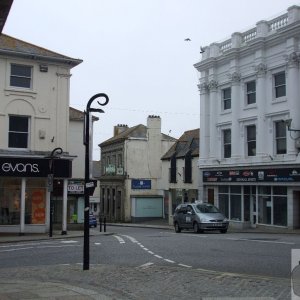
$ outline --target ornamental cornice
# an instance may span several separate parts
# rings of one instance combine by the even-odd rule
[[[292,54],[286,55],[285,54],[285,58],[287,67],[298,67],[299,65],[299,60],[300,62],[299,55],[299,54],[295,52],[290,53]]]
[[[208,91],[209,87],[207,82],[203,82],[203,83],[198,84],[199,91],[202,93],[206,93]]]
[[[255,71],[257,76],[261,76],[266,74],[267,70],[267,65],[263,63],[261,63],[259,64],[255,66],[254,65],[254,69]]]
[[[239,83],[241,79],[241,74],[238,72],[234,72],[230,74],[227,74],[229,80],[233,83]]]
[[[210,80],[208,84],[208,88],[210,91],[214,91],[217,90],[218,86],[218,82],[215,80]]]

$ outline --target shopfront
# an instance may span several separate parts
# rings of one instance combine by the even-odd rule
[[[213,189],[215,194],[214,203],[230,220],[232,225],[238,227],[254,227],[258,225],[270,226],[287,227],[292,229],[300,227],[300,168],[263,168],[259,169],[211,170],[207,170],[203,171],[203,180],[204,190],[207,198],[208,192]]]
[[[17,232],[22,234],[28,232],[47,232],[49,225],[50,193],[48,190],[49,159],[44,158],[14,157],[0,157],[0,232]],[[67,159],[55,159],[53,164],[54,178],[60,178],[62,185],[66,190],[67,186],[64,182],[71,176],[72,170],[72,161]],[[64,188],[63,188],[60,196],[64,198]]]

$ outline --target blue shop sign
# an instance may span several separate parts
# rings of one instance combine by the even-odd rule
[[[151,180],[139,179],[132,179],[131,184],[131,188],[134,189],[151,189]]]

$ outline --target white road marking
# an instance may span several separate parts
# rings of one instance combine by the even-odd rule
[[[65,241],[61,241],[61,243],[66,244],[74,243],[78,243],[78,241],[71,240],[67,240]]]
[[[125,243],[124,239],[119,236],[115,235],[113,235],[119,242],[121,244],[125,244]]]
[[[158,255],[153,255],[156,257],[160,259],[164,258],[163,257]]]
[[[153,255],[154,253],[155,252],[149,251],[148,252],[148,253]]]
[[[188,265],[182,264],[177,264],[180,266],[187,268],[191,268],[193,267]]]
[[[93,243],[96,245],[101,245],[101,243],[97,242]]]
[[[130,236],[126,235],[121,235],[127,238],[132,242],[134,243],[138,243],[136,239]]]
[[[295,243],[291,242],[276,241],[262,240],[253,239],[237,238],[227,238],[228,240],[239,241],[257,242],[264,243],[269,243],[280,244],[295,245]]]
[[[142,265],[141,265],[137,268],[143,268],[144,269],[149,267],[155,263],[149,262],[147,263],[146,263]]]
[[[168,259],[164,259],[165,261],[171,263],[176,263],[173,261]]]
[[[32,249],[35,247],[25,247],[21,248],[15,248],[11,249],[1,250],[0,252],[11,252],[15,251],[24,250]]]

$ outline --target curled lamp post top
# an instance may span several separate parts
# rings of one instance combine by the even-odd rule
[[[55,148],[54,148],[51,153],[50,155],[50,159],[51,158],[55,157],[55,155],[59,155],[63,153],[63,149],[59,147]]]
[[[109,100],[108,96],[104,93],[98,93],[91,97],[87,104],[86,110],[87,112],[91,111],[100,112],[104,112],[100,109],[96,109],[90,108],[91,105],[94,100],[101,97],[102,99],[103,97],[105,101],[103,103],[99,101],[96,102],[101,106],[104,106],[108,104]]]

